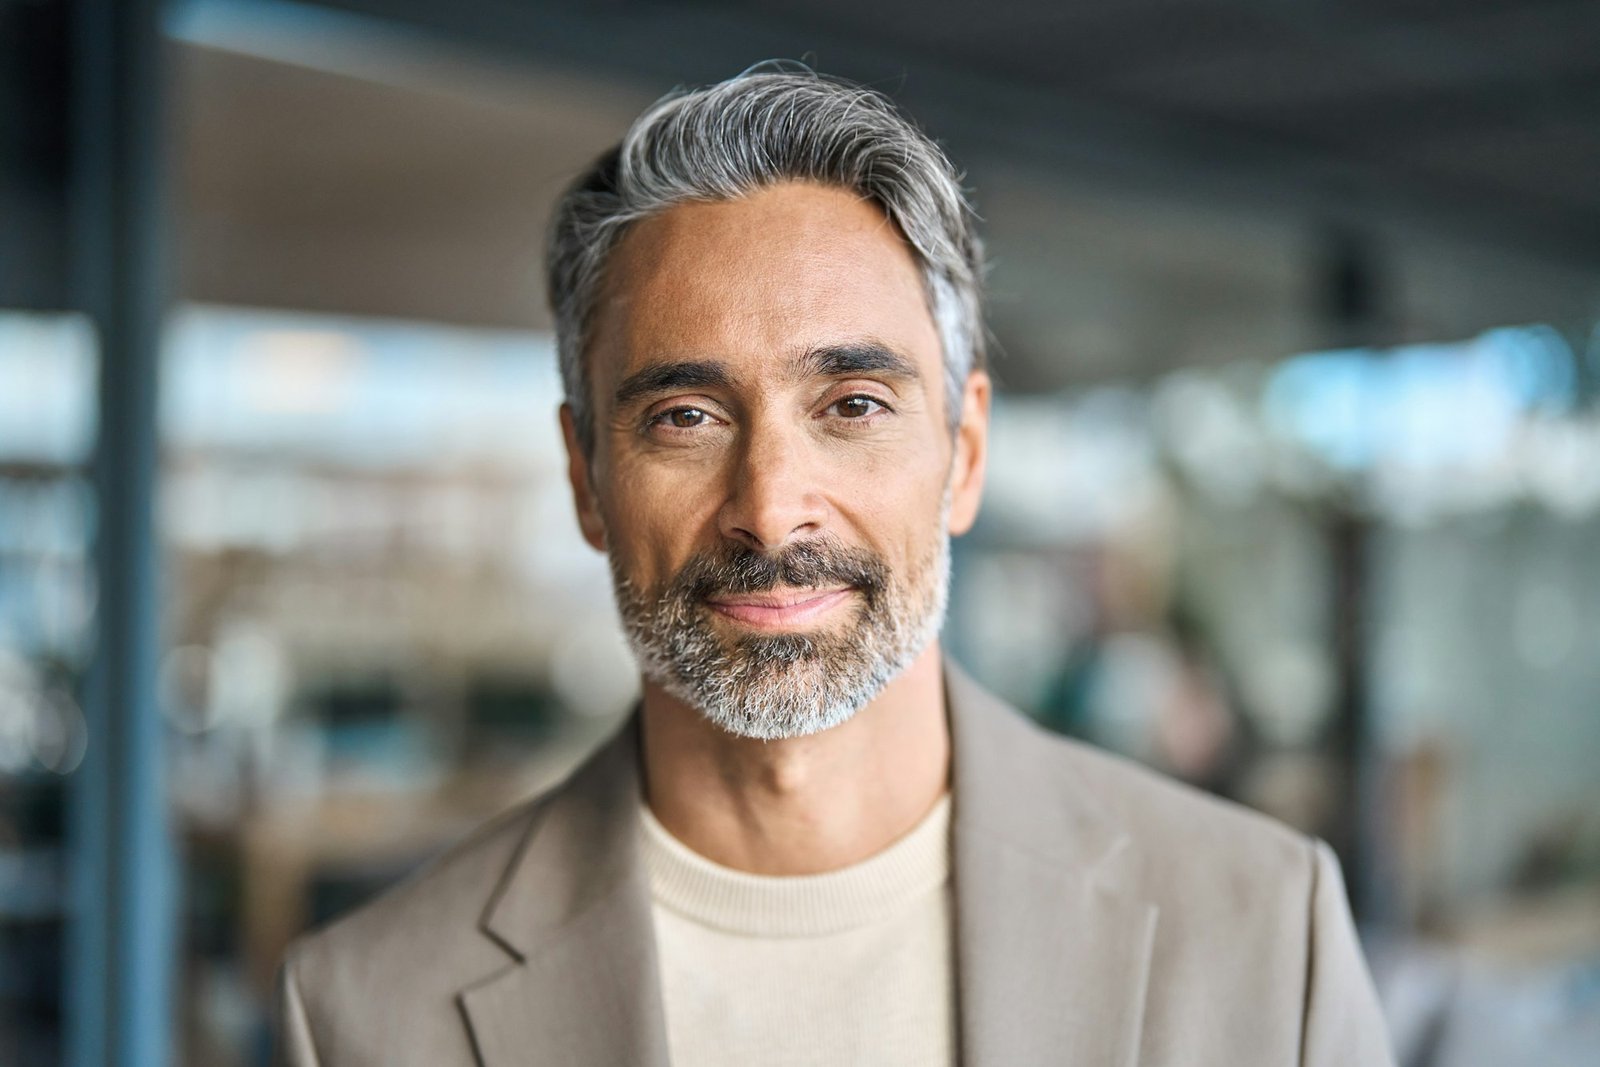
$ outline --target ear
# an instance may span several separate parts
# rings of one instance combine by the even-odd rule
[[[593,486],[591,464],[591,459],[579,440],[573,412],[569,404],[563,403],[560,408],[560,421],[568,459],[568,477],[574,500],[576,514],[583,537],[594,548],[603,553],[606,549],[605,528]]]
[[[992,386],[991,379],[985,371],[975,370],[969,374],[964,390],[960,423],[957,428],[950,478],[951,504],[949,522],[950,533],[955,536],[966,533],[976,521],[980,506],[986,467],[989,418]]]

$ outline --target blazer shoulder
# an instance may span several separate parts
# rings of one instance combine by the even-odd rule
[[[588,826],[583,819],[616,786],[627,765],[631,733],[624,729],[590,755],[561,781],[492,818],[377,897],[295,940],[285,953],[279,979],[285,1003],[296,1007],[297,1049],[311,1048],[328,1062],[391,1062],[466,1063],[472,1056],[458,1010],[464,992],[516,966],[521,954],[490,921],[498,902],[515,878],[524,877],[529,860],[566,809],[567,832],[556,836],[581,852],[590,842],[570,840]],[[556,883],[520,887],[538,895]]]
[[[1147,1010],[1163,1020],[1147,1036],[1154,1058],[1170,1046],[1174,1063],[1192,1060],[1194,1034],[1215,1033],[1230,1047],[1276,1047],[1303,1064],[1393,1064],[1384,1021],[1353,923],[1338,861],[1328,844],[1263,814],[1166,777],[1129,760],[1060,737],[1048,741],[1063,774],[1083,783],[1089,796],[1129,834],[1140,895],[1158,906],[1154,964],[1164,977]],[[1219,1023],[1216,1004],[1250,1003],[1252,1012]]]
[[[1267,815],[1162,774],[1132,760],[1076,740],[1055,735],[1034,727],[1062,771],[1062,777],[1129,833],[1153,874],[1189,877],[1211,875],[1238,881],[1252,879],[1302,900],[1310,893],[1315,873],[1317,839]]]
[[[370,988],[392,986],[395,974],[434,974],[444,986],[506,959],[504,952],[477,930],[486,906],[559,784],[491,818],[392,886],[357,907],[299,936],[285,952],[285,965],[310,1000],[328,1003]]]

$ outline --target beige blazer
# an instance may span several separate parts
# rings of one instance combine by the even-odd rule
[[[959,1044],[965,1067],[1153,1067],[1382,1066],[1391,1063],[1384,1026],[1350,920],[1338,864],[1327,846],[1235,805],[1216,800],[1097,750],[1047,734],[947,665],[947,698],[953,750],[953,857]],[[559,787],[507,813],[388,893],[290,947],[279,978],[279,1062],[296,1067],[533,1067],[666,1067],[668,1061],[647,882],[635,845],[640,798],[635,718]]]

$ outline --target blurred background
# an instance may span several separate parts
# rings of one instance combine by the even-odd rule
[[[890,92],[966,169],[989,244],[998,400],[989,491],[980,527],[958,543],[949,648],[983,680],[1042,721],[1323,835],[1337,847],[1404,1067],[1595,1063],[1600,1013],[1600,4],[1562,0],[1220,0],[596,2],[361,0],[0,0],[0,1064],[264,1064],[273,972],[287,939],[386,886],[481,820],[556,779],[619,722],[635,694],[602,560],[580,542],[561,471],[553,345],[538,266],[546,211],[563,184],[665,90],[724,78],[765,57],[799,58]]]

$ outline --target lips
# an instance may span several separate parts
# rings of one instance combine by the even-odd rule
[[[848,602],[855,592],[851,586],[827,589],[786,589],[744,594],[720,595],[707,598],[706,603],[717,613],[748,625],[763,629],[788,629],[815,621]]]

